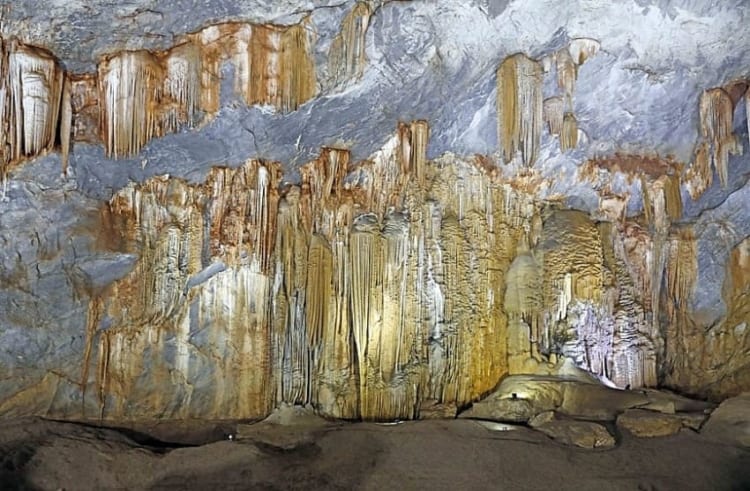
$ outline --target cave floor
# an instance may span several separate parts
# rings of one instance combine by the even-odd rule
[[[328,423],[324,425],[298,426],[242,425],[246,431],[233,434],[233,440],[226,439],[231,423],[202,423],[141,426],[138,432],[38,419],[0,420],[0,489],[82,490],[87,489],[440,489],[703,490],[750,489],[750,450],[714,442],[688,429],[668,438],[639,439],[629,435],[618,435],[618,446],[605,450],[587,450],[563,446],[523,426],[510,431],[498,431],[472,420],[441,420],[410,422],[394,425],[367,423]]]

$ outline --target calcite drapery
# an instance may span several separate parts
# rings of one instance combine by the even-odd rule
[[[119,192],[108,207],[108,216],[124,227],[124,243],[141,250],[137,269],[92,300],[88,353],[83,375],[90,394],[97,394],[100,417],[118,419],[156,410],[183,417],[198,413],[205,417],[261,417],[278,401],[313,404],[324,414],[347,418],[385,419],[418,417],[423,400],[462,406],[488,392],[507,370],[505,315],[502,310],[505,276],[518,242],[532,226],[528,208],[516,206],[516,191],[490,179],[478,167],[449,161],[428,163],[425,158],[427,124],[419,121],[399,128],[392,148],[359,169],[373,178],[361,186],[344,182],[349,157],[345,150],[325,149],[320,158],[304,167],[302,184],[276,193],[279,165],[252,161],[242,168],[214,170],[202,186],[163,177]],[[158,377],[169,377],[176,389],[169,394],[155,394],[151,388],[164,384]],[[395,173],[396,185],[382,181],[386,169]],[[387,196],[385,209],[378,197]],[[211,383],[201,378],[211,373]]]
[[[25,45],[14,39],[6,40],[0,39],[0,128],[0,176],[4,182],[8,168],[26,158],[37,156],[53,149],[59,135],[62,142],[63,160],[66,160],[69,149],[70,109],[70,99],[65,74],[55,58],[44,50]],[[61,111],[63,116],[60,122]]]
[[[370,4],[358,1],[342,22],[339,35],[332,42],[329,50],[328,71],[329,83],[335,86],[360,77],[363,73],[366,64],[365,43],[365,37],[372,13]]]
[[[542,84],[543,80],[541,64],[520,53],[505,59],[497,69],[497,93],[498,139],[501,152],[506,163],[513,160],[519,151],[521,155],[521,161],[527,166],[533,166],[538,152],[543,120]]]
[[[219,109],[220,71],[223,63],[231,60],[235,67],[235,89],[248,104],[270,105],[282,111],[295,110],[317,92],[310,36],[304,22],[286,26],[233,23],[214,25],[185,37],[169,50],[158,52],[140,51],[124,51],[106,56],[100,61],[96,74],[67,75],[54,57],[44,50],[12,40],[0,40],[0,118],[7,123],[0,130],[0,173],[4,174],[10,165],[51,150],[59,143],[62,155],[62,167],[65,174],[72,140],[104,143],[107,155],[117,158],[135,156],[151,138],[177,131],[182,126],[199,124],[201,114],[212,115]]]
[[[151,138],[173,132],[183,124],[195,125],[199,111],[213,115],[219,108],[220,72],[222,63],[230,59],[235,67],[235,90],[249,104],[268,104],[285,111],[294,110],[315,94],[315,72],[310,54],[309,35],[301,24],[286,27],[232,23],[212,26],[187,37],[186,41],[163,53],[152,53],[147,51],[121,52],[102,61],[98,68],[100,129],[108,154],[117,157],[134,156]]]
[[[152,413],[122,403],[123,394],[147,394],[162,376],[178,381],[179,402],[163,395],[143,397],[141,408],[166,408],[164,414],[262,414],[269,399],[313,403],[325,413],[368,417],[414,417],[424,405],[440,401],[453,404],[471,399],[499,373],[526,370],[562,355],[621,386],[654,384],[654,367],[669,370],[671,322],[689,308],[691,269],[699,250],[687,227],[674,225],[682,218],[680,171],[650,172],[648,159],[635,158],[641,174],[626,183],[644,203],[629,203],[630,195],[614,183],[585,189],[599,195],[601,209],[593,214],[604,223],[586,219],[562,240],[576,242],[592,256],[558,268],[554,256],[571,245],[547,245],[560,213],[550,187],[535,169],[500,168],[487,156],[476,156],[475,163],[449,156],[433,163],[425,160],[426,122],[400,125],[398,134],[368,162],[350,164],[347,152],[330,148],[302,171],[302,183],[267,194],[268,202],[277,200],[280,212],[259,218],[277,227],[260,242],[248,242],[246,225],[255,223],[249,210],[267,205],[243,201],[258,188],[228,171],[217,191],[167,180],[161,186],[179,191],[152,192],[145,205],[161,210],[167,224],[132,228],[133,253],[149,264],[150,281],[130,289],[153,298],[159,308],[118,307],[107,292],[93,292],[89,355],[102,362],[88,396],[97,394],[103,415]],[[216,25],[179,40],[177,47],[164,52],[111,54],[107,60],[132,64],[133,89],[145,103],[133,108],[99,97],[119,82],[120,72],[102,64],[103,76],[71,76],[62,86],[59,144],[66,149],[65,128],[72,128],[76,138],[98,140],[100,120],[112,125],[110,154],[128,156],[152,137],[197,122],[220,106],[219,76],[234,69],[235,91],[247,101],[291,110],[298,95],[314,91],[314,73],[304,24],[285,27],[241,23]],[[577,66],[599,47],[596,42],[579,40],[538,64],[548,71],[557,62],[559,106],[543,116],[565,150],[577,145],[578,123],[570,108]],[[341,81],[359,76],[364,52],[360,48],[369,9],[360,4],[343,22],[340,39],[347,56],[330,47],[328,75],[344,67]],[[131,322],[160,335],[146,348],[142,366],[131,362],[127,342],[140,349]],[[577,276],[588,266],[601,269],[600,295],[593,297],[577,287]],[[513,158],[535,147],[533,132],[519,132]],[[533,294],[555,274],[550,303]],[[195,217],[183,223],[179,209],[194,207],[204,228],[198,233]],[[708,167],[715,146],[707,137],[700,145]],[[226,385],[207,383],[206,374],[227,373]],[[179,197],[181,186],[196,191],[195,205]],[[734,104],[741,100],[740,85],[725,90]],[[516,74],[505,87],[520,101]],[[275,175],[277,166],[266,162],[257,172]],[[527,185],[541,180],[545,186],[534,191]],[[591,124],[590,114],[582,114],[581,125]],[[643,217],[633,218],[633,210],[642,206]],[[563,156],[576,159],[589,148]],[[481,189],[492,189],[492,199],[484,198]],[[519,112],[538,109],[517,104]],[[235,357],[253,358],[258,366]],[[209,324],[225,327],[211,332]]]
[[[645,227],[620,215],[616,222],[593,222],[588,215],[537,201],[533,187],[521,188],[522,177],[508,178],[488,170],[485,161],[468,162],[449,156],[429,162],[425,156],[429,128],[424,120],[400,125],[393,139],[369,160],[351,165],[347,150],[324,148],[319,158],[302,167],[301,185],[279,187],[280,165],[252,160],[238,169],[214,169],[204,185],[163,177],[118,192],[104,214],[125,231],[118,242],[142,257],[133,271],[92,299],[83,383],[87,388],[86,409],[103,418],[127,418],[156,413],[174,416],[261,418],[277,403],[311,404],[322,414],[341,418],[400,419],[420,417],[421,408],[441,404],[460,407],[484,395],[507,373],[536,373],[562,356],[619,387],[656,385],[657,367],[667,342],[652,317],[658,315],[663,281],[669,318],[686,305],[696,278],[690,265],[697,257],[690,229],[672,232],[669,223],[679,211],[669,175],[645,182],[651,217]],[[168,379],[174,390],[159,392]]]

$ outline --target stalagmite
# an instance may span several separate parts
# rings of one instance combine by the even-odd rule
[[[362,77],[367,60],[365,50],[365,37],[372,12],[371,8],[368,3],[358,1],[342,22],[339,33],[332,41],[328,56],[328,74],[330,85],[335,86]]]
[[[542,81],[542,69],[540,64],[520,52],[505,59],[497,70],[497,96],[498,138],[503,158],[507,163],[514,159],[517,152],[521,152],[521,161],[528,167],[533,166],[537,156],[543,120]]]
[[[542,322],[543,300],[539,293],[542,287],[542,276],[540,267],[533,255],[527,252],[522,252],[513,261],[507,274],[507,287],[504,300],[504,309],[509,317],[508,340],[508,368],[510,373],[523,373],[526,361],[534,352],[533,344],[539,343],[539,328]]]
[[[96,361],[96,381],[85,380],[89,371],[85,369],[83,384],[94,384],[99,395],[100,417],[107,419],[128,417],[141,411],[187,417],[193,409],[194,383],[210,384],[211,404],[200,406],[206,415],[242,417],[256,417],[267,414],[275,400],[271,368],[271,320],[268,305],[273,279],[270,260],[275,248],[278,174],[274,166],[251,161],[237,169],[213,169],[204,185],[191,185],[179,180],[159,176],[139,186],[131,185],[116,194],[108,205],[108,213],[120,225],[126,250],[138,250],[140,258],[132,272],[108,287],[93,305],[90,317],[95,324],[108,317],[108,329],[98,328],[87,340],[90,358]],[[209,370],[201,375],[210,379],[194,380],[195,347],[188,342],[191,326],[198,326],[209,338]],[[163,369],[166,350],[176,343],[178,355],[170,372]],[[165,382],[164,376],[174,384],[174,392],[165,395],[153,390]],[[221,261],[225,266],[205,275],[210,269],[203,259],[209,250],[212,262]],[[136,407],[124,403],[131,397],[140,401]],[[199,282],[190,281],[202,275],[207,278]],[[137,380],[152,382],[144,386],[137,384]]]

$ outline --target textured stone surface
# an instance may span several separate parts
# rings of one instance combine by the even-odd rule
[[[712,438],[748,447],[750,447],[750,394],[744,393],[739,396],[734,397],[726,400],[713,412],[706,423],[702,426],[702,434],[706,435]]]
[[[504,379],[496,390],[486,398],[473,404],[471,408],[459,415],[463,418],[489,419],[504,422],[528,422],[532,425],[543,422],[548,416],[550,411],[555,411],[570,417],[595,420],[613,421],[621,411],[646,404],[650,401],[644,394],[634,391],[615,390],[602,385],[596,381],[575,379],[556,376],[513,375]],[[542,418],[533,423],[537,417]]]
[[[626,411],[617,418],[617,426],[628,431],[635,436],[647,438],[652,437],[662,437],[672,435],[680,431],[683,426],[682,419],[676,416],[646,410],[635,409]]]
[[[0,415],[43,414],[64,417],[263,417],[278,403],[312,404],[324,414],[348,417],[418,417],[423,400],[461,407],[486,395],[508,373],[535,373],[563,358],[619,388],[663,385],[684,393],[719,399],[750,389],[749,153],[747,113],[750,42],[747,2],[573,2],[351,2],[268,1],[183,3],[135,0],[122,3],[22,1],[2,6],[3,127],[0,166]],[[565,411],[609,420],[615,413],[594,414],[577,403],[597,396],[563,397]],[[679,401],[650,401],[654,409],[679,412]],[[196,111],[197,59],[201,65],[201,103]],[[253,165],[268,173],[268,188],[259,183]],[[503,62],[520,52],[525,62]],[[200,57],[191,50],[188,41],[200,44]],[[122,56],[122,49],[152,51]]]
[[[605,448],[615,446],[615,439],[607,430],[604,426],[596,423],[583,421],[561,420],[553,420],[534,427],[534,429],[543,433],[558,442],[567,445],[571,445],[584,448]]]

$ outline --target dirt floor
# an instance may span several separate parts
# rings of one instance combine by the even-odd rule
[[[501,432],[502,426],[467,420],[420,421],[391,425],[368,423],[330,423],[290,426],[262,424],[238,426],[228,423],[166,424],[136,427],[140,432],[36,419],[0,421],[0,489],[82,490],[123,489],[269,490],[282,489],[427,489],[432,491],[445,489],[676,490],[701,490],[750,489],[750,450],[712,442],[688,429],[668,438],[638,439],[629,435],[618,435],[617,447],[606,450],[586,450],[563,446],[526,427]]]

